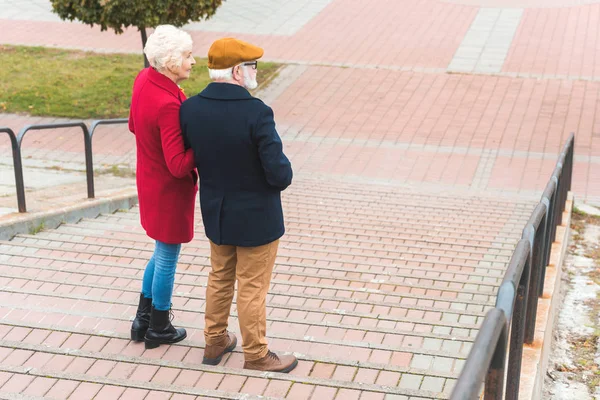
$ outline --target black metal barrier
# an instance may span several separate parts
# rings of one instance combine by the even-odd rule
[[[25,192],[23,174],[21,154],[20,149],[19,142],[15,134],[10,128],[6,127],[0,127],[0,132],[6,132],[9,137],[11,142],[13,162],[13,166],[15,177],[16,192],[17,196],[18,208],[19,212],[26,212]]]
[[[489,400],[493,399],[500,400],[502,395],[503,383],[505,372],[506,344],[507,330],[506,325],[506,318],[501,310],[495,308],[489,311],[486,316],[472,348],[470,357],[466,361],[461,376],[456,385],[452,394],[452,399],[475,399],[479,398],[478,394],[481,389],[481,383],[485,380],[486,389],[489,388],[495,393],[499,393],[499,397],[487,397],[487,392],[485,399]],[[457,397],[456,396],[471,393],[475,396],[467,397]]]
[[[127,123],[129,119],[111,119],[107,120],[98,120],[92,121],[90,130],[84,122],[73,122],[49,124],[26,125],[16,137],[14,133],[10,128],[4,127],[0,127],[0,132],[7,132],[10,138],[12,149],[18,207],[20,213],[26,212],[25,188],[23,174],[22,158],[21,153],[23,139],[26,133],[33,130],[44,130],[61,128],[80,127],[82,130],[84,138],[84,146],[86,169],[86,177],[88,198],[95,198],[92,145],[92,140],[95,129],[100,125],[118,124]]]
[[[120,119],[116,119],[96,120],[92,121],[92,123],[90,127],[90,138],[92,138],[94,133],[96,129],[99,125],[106,125],[121,124],[128,123],[128,119],[127,118],[124,118]]]
[[[568,194],[571,188],[574,150],[574,134],[571,134],[561,152],[555,168],[538,204],[532,213],[523,231],[522,238],[517,244],[498,292],[495,308],[488,311],[465,364],[451,395],[452,400],[479,399],[483,389],[483,400],[518,399],[522,357],[524,344],[531,344],[534,338],[538,299],[543,293],[546,267],[549,262],[552,245],[556,237],[556,227],[562,224],[562,217]],[[504,370],[506,355],[508,355],[508,368]],[[506,338],[510,325],[510,343]],[[503,382],[506,374],[506,388]]]

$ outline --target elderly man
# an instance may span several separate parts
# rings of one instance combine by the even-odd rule
[[[296,367],[297,361],[293,355],[279,356],[269,350],[266,338],[266,300],[280,237],[285,233],[280,193],[290,185],[292,180],[291,164],[283,152],[281,140],[276,130],[272,109],[247,91],[256,87],[257,61],[263,54],[263,49],[233,38],[225,38],[213,42],[208,54],[209,75],[213,81],[202,92],[183,103],[180,112],[182,131],[187,144],[193,149],[200,178],[200,204],[206,234],[210,241],[212,270],[209,275],[206,298],[205,331],[206,346],[203,364],[218,365],[224,354],[235,349],[237,338],[227,330],[236,278],[238,282],[237,308],[245,360],[244,368],[263,371],[288,372]]]

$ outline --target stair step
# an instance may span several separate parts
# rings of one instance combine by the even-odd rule
[[[200,398],[297,398],[374,399],[399,398],[422,399],[447,399],[462,368],[484,316],[495,302],[496,290],[535,202],[463,194],[417,193],[402,186],[300,178],[283,195],[287,234],[281,240],[267,301],[267,330],[270,349],[280,352],[296,352],[300,365],[290,374],[268,374],[244,370],[241,346],[226,356],[217,367],[200,365],[204,347],[204,303],[210,263],[210,245],[204,234],[200,210],[196,204],[196,239],[182,246],[173,297],[174,324],[187,329],[189,338],[180,343],[151,350],[129,340],[131,322],[136,310],[143,271],[154,249],[154,241],[147,237],[139,221],[139,207],[68,224],[33,235],[23,234],[0,243],[0,383],[15,389],[12,399],[27,395],[15,390],[25,382],[32,388],[56,380],[73,396],[96,391],[124,395],[175,399]],[[235,297],[230,318],[230,330],[240,336]]]
[[[364,274],[356,278],[344,276],[335,276],[331,274],[335,269],[305,266],[311,272],[290,272],[282,270],[276,263],[273,274],[273,281],[303,282],[308,286],[318,286],[329,285],[362,290],[371,290],[380,293],[389,292],[382,290],[382,286],[390,286],[394,288],[391,292],[403,291],[435,289],[439,289],[443,291],[493,295],[503,277],[491,277],[467,275],[465,280],[456,279],[455,273],[447,272],[432,272],[425,276],[413,276],[408,274],[391,276],[381,276],[371,273]],[[122,266],[128,266],[132,259],[138,260],[138,264],[145,265],[152,254],[149,250],[144,251],[147,253],[145,257],[141,256],[142,251],[136,249],[135,254],[130,250],[123,249],[123,254],[116,252],[99,250],[95,251],[85,250],[59,250],[50,246],[31,245],[14,243],[6,248],[5,254],[17,255],[24,254],[31,256],[49,256],[66,258],[68,253],[73,253],[72,262],[78,262],[78,254],[86,254],[89,259],[105,257],[116,257],[117,265]],[[207,262],[201,263],[194,260],[189,264],[203,267],[209,271],[211,265]],[[208,272],[197,273],[197,276],[208,278]],[[330,275],[325,275],[322,271],[329,271]],[[3,244],[0,240],[0,250]],[[183,272],[187,275],[191,272]]]

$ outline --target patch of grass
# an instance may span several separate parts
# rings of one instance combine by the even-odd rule
[[[123,118],[128,116],[133,82],[137,74],[143,67],[143,59],[141,54],[101,54],[89,52],[38,47],[12,46],[0,45],[0,112],[15,113],[26,113],[33,115],[54,116],[80,119],[97,118]],[[196,57],[196,64],[190,78],[180,84],[189,98],[202,90],[210,81],[207,70],[205,58]],[[270,79],[281,65],[260,61],[258,77],[259,85]]]
[[[135,178],[136,175],[135,170],[127,166],[121,166],[112,164],[107,168],[100,170],[95,173],[98,175],[103,175],[110,174],[117,177],[131,178]]]
[[[585,217],[587,214],[575,206],[573,206],[572,210],[572,214],[575,215]]]
[[[42,222],[35,226],[30,227],[29,230],[29,234],[34,235],[44,230],[45,226],[44,222],[42,220]]]
[[[590,393],[595,393],[597,387],[600,386],[600,372],[595,361],[595,355],[600,344],[600,326],[597,325],[597,316],[600,311],[600,291],[595,298],[583,302],[588,308],[588,314],[594,325],[594,332],[589,335],[578,337],[570,337],[571,349],[573,353],[575,366],[572,371],[575,378],[568,377],[574,379],[587,385],[589,389]],[[578,252],[583,253],[585,256],[594,260],[597,267],[586,273],[587,277],[596,284],[600,286],[600,250],[597,245],[586,240],[583,235],[587,226],[592,225],[600,225],[600,217],[590,215],[574,207],[572,214],[571,227],[578,232],[572,237],[575,242],[575,247],[580,247]],[[572,277],[570,269],[569,276]],[[575,251],[574,247],[570,251]]]
[[[572,220],[579,222],[590,223],[597,225],[600,225],[600,216],[592,215],[584,212],[576,207],[573,207],[572,214]]]

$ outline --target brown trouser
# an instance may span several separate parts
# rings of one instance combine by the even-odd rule
[[[245,360],[252,361],[265,357],[268,351],[266,336],[266,298],[269,287],[278,247],[279,239],[265,245],[254,247],[241,247],[226,245],[216,245],[211,240],[211,260],[212,270],[209,275],[206,297],[205,329],[204,334],[207,345],[218,344],[226,333],[234,291],[235,279],[238,283],[237,309]]]

